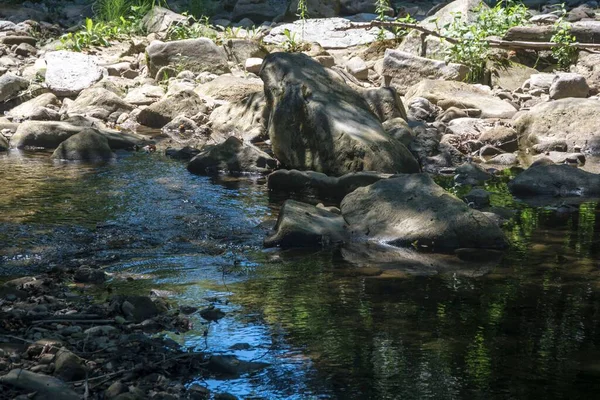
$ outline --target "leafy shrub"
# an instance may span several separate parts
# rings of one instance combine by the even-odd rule
[[[553,57],[557,62],[558,68],[565,70],[575,61],[577,53],[577,49],[571,45],[576,42],[576,38],[572,35],[570,24],[563,19],[566,15],[566,11],[563,3],[561,15],[555,25],[555,32],[550,41],[558,44],[558,46],[552,48],[552,53]]]
[[[509,1],[501,2],[491,9],[484,8],[483,2],[474,10],[477,14],[477,19],[472,23],[461,20],[462,15],[455,12],[453,21],[444,26],[446,36],[457,39],[457,43],[451,43],[446,52],[446,57],[448,61],[460,63],[470,68],[470,74],[468,80],[472,82],[481,82],[484,78],[487,61],[491,59],[491,48],[486,38],[493,36],[503,36],[512,27],[524,24],[528,18],[528,12],[526,6]]]

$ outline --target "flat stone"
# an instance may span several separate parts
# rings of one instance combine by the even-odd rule
[[[60,96],[72,96],[91,86],[102,79],[104,71],[98,64],[96,57],[81,53],[65,51],[54,51],[46,54],[45,58],[47,65],[45,77],[46,83],[52,92]]]

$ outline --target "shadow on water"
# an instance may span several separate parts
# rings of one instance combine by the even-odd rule
[[[227,314],[218,324],[207,324],[194,315],[194,330],[171,338],[192,348],[237,355],[241,359],[265,361],[272,365],[263,371],[229,380],[208,379],[199,381],[215,390],[262,398],[417,399],[594,399],[600,389],[600,208],[596,200],[574,205],[567,202],[541,206],[514,200],[508,193],[505,179],[487,183],[494,206],[516,208],[517,213],[504,228],[512,245],[502,261],[467,274],[460,268],[422,270],[414,260],[392,268],[389,263],[360,262],[356,252],[345,251],[287,252],[262,249],[261,242],[266,228],[274,220],[279,202],[270,203],[263,181],[244,178],[206,178],[189,175],[181,164],[160,157],[137,154],[122,156],[115,164],[95,166],[52,164],[44,154],[28,155],[0,155],[0,261],[3,274],[15,274],[56,263],[76,265],[79,258],[105,267],[113,276],[108,285],[116,292],[148,293],[153,289],[164,290],[179,303],[199,307],[214,303]]]

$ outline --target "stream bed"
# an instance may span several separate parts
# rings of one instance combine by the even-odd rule
[[[194,330],[169,337],[193,349],[235,355],[242,359],[268,362],[269,368],[233,379],[198,380],[212,390],[231,393],[241,398],[298,399],[591,399],[600,392],[600,208],[597,201],[587,201],[575,207],[568,204],[535,207],[512,200],[500,182],[489,187],[494,205],[514,207],[518,212],[504,228],[512,245],[499,264],[444,270],[411,268],[358,262],[350,251],[283,251],[262,249],[262,239],[275,221],[281,200],[268,192],[263,177],[200,177],[188,173],[182,163],[154,154],[119,154],[117,161],[102,165],[53,163],[46,153],[9,152],[0,154],[0,279],[34,273],[56,266],[90,263],[104,267],[112,276],[107,284],[114,293],[148,294],[158,291],[179,304],[201,307],[216,303],[227,315],[217,323],[208,323],[193,315]],[[98,288],[97,297],[109,295]]]

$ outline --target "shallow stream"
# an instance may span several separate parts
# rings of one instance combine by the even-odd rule
[[[466,268],[411,268],[411,261],[397,265],[360,262],[353,252],[335,251],[287,252],[262,249],[262,238],[274,221],[281,199],[270,196],[262,178],[211,178],[189,175],[183,164],[155,154],[121,154],[116,162],[97,166],[53,163],[45,153],[27,154],[15,151],[0,154],[0,272],[6,277],[34,273],[56,265],[77,265],[81,261],[107,267],[113,292],[132,292],[148,295],[152,289],[165,291],[177,303],[201,307],[216,302],[227,314],[219,323],[208,324],[194,316],[195,329],[172,338],[194,349],[233,354],[245,360],[259,360],[271,364],[267,369],[235,379],[199,381],[212,389],[248,398],[285,399],[595,399],[600,391],[600,212],[599,202],[589,201],[575,207],[565,204],[537,207],[513,201],[500,181],[489,186],[494,204],[519,210],[505,230],[513,245],[499,264],[471,264]]]

